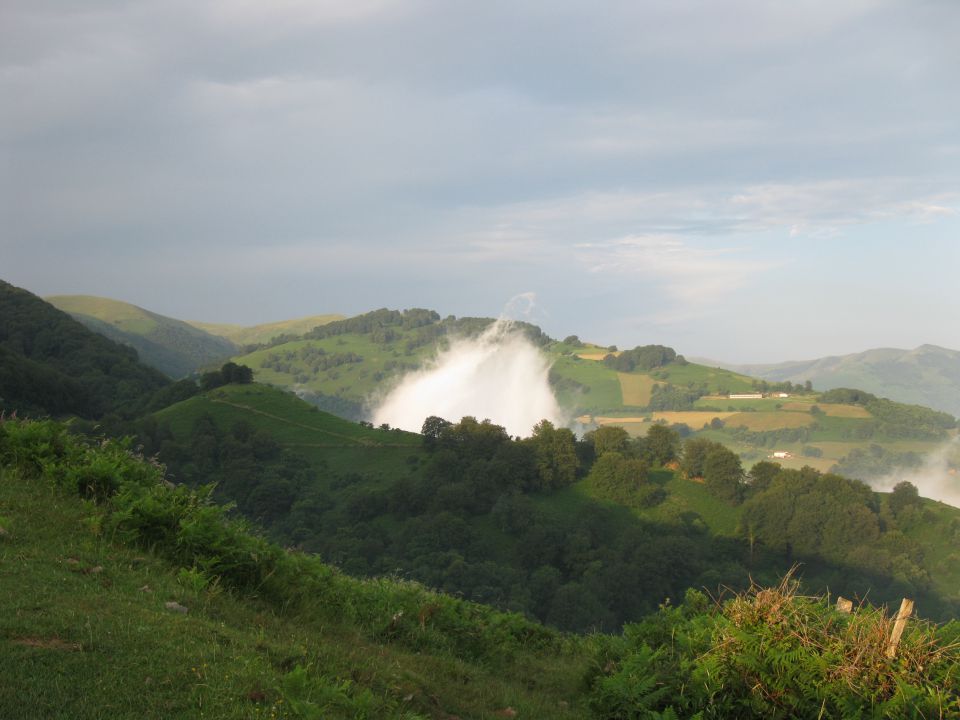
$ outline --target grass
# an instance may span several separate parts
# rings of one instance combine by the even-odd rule
[[[729,412],[705,411],[665,411],[653,413],[653,420],[663,420],[669,423],[680,423],[688,425],[692,429],[697,430],[714,418],[724,419],[736,414]]]
[[[147,335],[157,328],[158,323],[149,313],[134,305],[124,302],[100,297],[81,295],[62,295],[45,298],[48,302],[65,312],[86,315],[108,323],[123,331],[139,335]]]
[[[742,412],[729,415],[724,420],[727,426],[733,428],[744,426],[751,431],[764,431],[804,427],[814,423],[814,416],[807,414],[792,412],[778,412]]]
[[[295,609],[267,605],[254,595],[188,583],[190,575],[145,551],[125,546],[91,532],[92,506],[53,488],[41,479],[25,479],[15,472],[0,472],[0,514],[7,518],[7,533],[0,538],[0,585],[17,591],[0,593],[0,716],[6,720],[171,717],[210,718],[396,718],[503,717],[504,708],[513,708],[520,717],[585,718],[578,699],[578,681],[585,669],[587,641],[571,639],[561,652],[524,651],[492,661],[472,661],[453,652],[430,651],[374,638],[367,628],[309,603]],[[376,604],[381,582],[352,582],[352,592]],[[168,601],[187,607],[186,614],[168,610]],[[393,610],[384,607],[383,627],[388,627]],[[295,687],[297,677],[306,682],[305,689]]]
[[[409,352],[404,349],[404,339],[385,344],[373,342],[369,336],[347,334],[318,340],[297,340],[236,357],[233,361],[254,368],[256,381],[291,389],[301,388],[320,392],[329,395],[338,395],[359,402],[364,402],[387,388],[391,380],[404,372],[401,364],[418,365],[435,354],[435,347],[421,347]],[[296,358],[289,361],[298,372],[283,372],[263,366],[270,356],[291,353],[295,356],[304,348],[322,349],[330,355],[353,353],[363,358],[362,362],[345,364],[313,374],[305,362]],[[304,383],[296,378],[301,373],[308,376]]]
[[[653,388],[656,383],[650,376],[641,374],[617,373],[624,405],[643,407],[649,405]]]
[[[255,428],[266,431],[279,443],[307,457],[316,468],[325,467],[337,472],[371,473],[397,476],[409,472],[408,457],[422,455],[421,438],[417,433],[369,428],[316,409],[288,392],[263,385],[228,385],[171,406],[155,414],[157,421],[169,424],[171,431],[179,441],[187,436],[200,416],[208,413],[222,430],[228,430],[238,421],[245,421]]]
[[[219,323],[210,323],[195,321],[187,321],[193,326],[215,335],[225,338],[240,346],[251,344],[267,343],[277,336],[285,334],[301,335],[321,325],[342,319],[346,316],[335,314],[320,314],[294,319],[249,326]]]
[[[685,365],[672,364],[651,372],[654,379],[668,382],[680,386],[707,384],[710,392],[718,392],[722,389],[732,393],[753,391],[752,383],[753,379],[740,374],[718,368],[713,368],[693,363],[689,363]]]
[[[578,410],[582,412],[593,412],[610,410],[622,407],[624,403],[620,384],[616,372],[599,363],[567,356],[557,358],[553,366],[553,373],[562,378],[568,378],[586,387],[588,391],[570,390],[561,387],[557,393],[561,406]]]

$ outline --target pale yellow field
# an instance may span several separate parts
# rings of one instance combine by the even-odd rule
[[[793,401],[784,403],[781,406],[781,410],[785,411],[802,412],[809,412],[814,403],[812,402]]]
[[[624,428],[631,437],[641,437],[645,436],[647,431],[651,424],[646,422],[622,422],[617,424]]]
[[[694,430],[699,429],[706,423],[708,423],[714,418],[725,419],[730,416],[740,414],[728,411],[664,411],[653,413],[653,420],[663,420],[669,423],[682,423],[687,425]]]
[[[623,401],[624,405],[639,406],[647,406],[650,402],[652,389],[656,383],[652,378],[646,375],[641,375],[622,373],[617,373],[620,384]]]
[[[801,427],[812,424],[814,420],[812,415],[802,413],[766,412],[744,412],[731,414],[725,420],[727,426],[733,428],[743,426],[752,431],[762,431]]]
[[[604,350],[599,350],[595,351],[590,351],[576,354],[576,356],[582,359],[599,361],[603,360],[606,356],[611,354],[615,356],[620,356],[621,351],[612,352]]]
[[[873,416],[866,409],[860,406],[845,404],[834,404],[827,403],[817,405],[827,416],[845,418],[868,418]]]

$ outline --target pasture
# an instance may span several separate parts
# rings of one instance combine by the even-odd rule
[[[617,376],[620,384],[623,404],[627,406],[645,407],[650,404],[652,390],[656,383],[649,375],[617,372]]]
[[[775,412],[742,412],[730,414],[723,418],[727,426],[731,428],[744,427],[751,431],[767,431],[803,427],[814,424],[814,417],[808,413],[788,412]]]

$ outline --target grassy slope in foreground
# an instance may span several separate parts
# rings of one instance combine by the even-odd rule
[[[197,568],[218,563],[229,579],[229,561],[200,549],[218,523],[203,523],[202,511],[183,516],[176,539],[123,543],[131,529],[99,533],[121,509],[111,499],[98,506],[78,498],[75,490],[0,463],[0,584],[14,591],[0,593],[0,712],[3,719],[191,717],[242,718],[496,718],[512,707],[520,718],[574,718],[586,715],[578,700],[579,682],[586,668],[589,641],[565,637],[521,619],[430,592],[410,583],[351,580],[307,556],[286,554],[261,542],[255,563],[275,565],[254,588],[237,586],[228,579],[209,583]],[[58,467],[49,445],[39,451],[57,476],[108,462],[122,475],[138,472],[117,454],[95,450]],[[155,485],[158,510],[174,492]],[[194,557],[175,562],[164,558],[193,547]],[[188,534],[190,527],[205,527],[205,540]],[[59,448],[71,455],[73,441],[67,438]],[[184,613],[165,607],[173,601],[189,610]]]
[[[76,295],[46,297],[47,302],[68,313],[92,330],[136,349],[142,362],[158,369],[174,378],[182,377],[204,366],[223,361],[236,350],[234,343],[179,320],[157,314],[128,303],[100,297]]]

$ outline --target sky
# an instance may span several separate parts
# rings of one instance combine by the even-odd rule
[[[930,343],[960,349],[955,277],[960,266],[960,4],[951,0],[720,0],[454,2],[439,0],[89,0],[83,3],[5,0],[0,15],[0,278],[40,294],[91,294],[117,298],[178,318],[251,324],[319,313],[354,314],[377,308],[429,307],[443,314],[497,316],[523,295],[523,316],[559,339],[571,334],[606,345],[669,344],[683,354],[733,362],[767,362]]]

